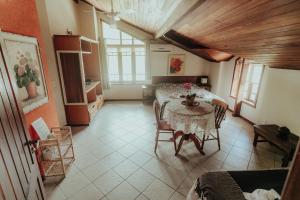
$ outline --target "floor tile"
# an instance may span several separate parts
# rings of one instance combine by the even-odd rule
[[[98,200],[102,198],[104,196],[102,192],[100,192],[98,188],[97,188],[92,184],[90,184],[78,192],[77,192],[68,199],[73,200],[83,200],[81,199],[88,200]]]
[[[64,179],[62,181],[59,185],[59,187],[65,196],[68,197],[72,196],[72,195],[85,187],[91,183],[82,173],[77,173],[77,174],[67,177]]]
[[[138,197],[139,193],[137,190],[125,181],[122,183],[114,189],[114,190],[107,194],[107,196],[109,199],[110,200],[134,200]]]
[[[185,196],[184,196],[181,194],[177,192],[175,192],[172,196],[170,200],[185,200],[186,199]]]
[[[104,200],[123,199],[153,200],[157,199],[180,200],[184,198],[197,178],[208,171],[219,170],[269,169],[280,165],[282,155],[269,144],[260,143],[255,149],[252,144],[254,134],[252,125],[239,118],[235,118],[228,114],[222,124],[220,130],[221,150],[218,150],[217,141],[207,141],[204,146],[205,156],[199,154],[193,143],[185,142],[179,156],[174,156],[174,148],[172,143],[159,143],[156,155],[154,151],[154,141],[156,129],[152,105],[146,105],[136,101],[108,101],[96,115],[89,127],[72,127],[76,160],[69,171],[67,171],[66,178],[61,182],[46,187],[46,194],[49,200],[82,199],[100,199]]]
[[[116,173],[112,170],[111,170],[109,171],[103,175],[99,177],[93,182],[97,188],[99,188],[102,193],[105,194],[106,194],[111,191],[117,186],[125,180]]]
[[[128,160],[126,160],[122,162],[117,166],[113,169],[116,173],[118,173],[121,177],[125,179],[135,172],[138,168],[138,166],[134,163],[131,161],[127,159]]]
[[[142,194],[140,195],[135,199],[138,200],[150,200]]]
[[[167,185],[157,179],[142,193],[151,200],[168,200],[171,196],[173,194],[174,190]]]
[[[136,188],[138,190],[141,192],[143,192],[155,179],[150,173],[141,168],[138,170],[127,179],[126,181]]]
[[[139,150],[131,144],[127,144],[127,145],[119,149],[118,152],[120,153],[124,156],[128,158],[129,157],[135,153],[135,152]]]
[[[96,163],[81,170],[84,175],[91,181],[93,181],[99,177],[99,176],[104,174],[105,173],[110,170],[110,166],[102,160],[101,160]]]
[[[141,151],[138,151],[136,152],[131,156],[128,158],[136,164],[140,166],[142,166],[148,161],[152,158],[150,155]]]

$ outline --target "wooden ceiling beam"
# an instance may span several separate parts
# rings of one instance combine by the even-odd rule
[[[230,54],[213,49],[208,48],[191,39],[184,36],[180,34],[173,30],[171,30],[162,36],[164,40],[169,42],[174,45],[184,49],[211,62],[217,62],[230,60],[233,56],[234,55]]]
[[[186,47],[180,43],[178,43],[178,42],[171,39],[167,37],[165,37],[164,35],[159,39],[161,39],[171,44],[173,44],[173,45],[185,50],[195,55],[203,58],[208,61],[213,62],[219,62],[217,61],[212,58],[207,54],[204,54],[200,55],[198,51],[197,53],[197,51]]]
[[[205,0],[182,0],[177,7],[173,12],[168,18],[164,24],[163,22],[163,24],[155,34],[155,39],[161,38],[160,37],[167,32],[172,29],[172,27],[182,19],[189,13],[201,5]]]

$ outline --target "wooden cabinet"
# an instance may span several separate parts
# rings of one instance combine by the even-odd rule
[[[69,125],[88,125],[95,115],[98,109],[100,109],[104,101],[102,92],[101,77],[101,70],[100,66],[98,42],[82,36],[74,35],[54,35],[54,43],[57,59],[64,100],[67,121]]]

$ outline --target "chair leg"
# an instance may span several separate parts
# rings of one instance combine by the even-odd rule
[[[175,154],[177,149],[176,145],[176,141],[175,132],[173,131],[172,130],[173,140],[175,152]]]
[[[182,135],[177,149],[175,155],[179,155],[178,154],[180,150],[184,140],[185,140],[186,136],[184,135]]]
[[[155,140],[155,147],[154,152],[156,153],[157,148],[158,144],[159,134],[159,130],[157,130]]]
[[[220,140],[219,133],[219,129],[217,129],[217,138],[219,151],[221,149],[220,146]]]
[[[205,137],[205,133],[203,133],[202,143],[201,147],[203,150],[204,146],[206,140]]]

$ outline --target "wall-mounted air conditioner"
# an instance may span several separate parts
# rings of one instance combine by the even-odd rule
[[[153,52],[172,52],[173,48],[172,45],[166,44],[150,44],[150,51]]]

